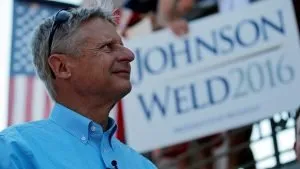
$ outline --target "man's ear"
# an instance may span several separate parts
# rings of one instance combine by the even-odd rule
[[[48,63],[50,67],[50,68],[53,72],[55,77],[63,79],[67,79],[71,76],[71,72],[70,68],[67,63],[68,60],[66,55],[62,54],[52,54],[48,59]]]

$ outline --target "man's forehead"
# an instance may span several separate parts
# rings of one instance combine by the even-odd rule
[[[105,29],[108,30],[112,31],[116,30],[116,26],[108,20],[98,17],[94,17],[96,18],[92,18],[87,20],[82,23],[80,27],[83,29],[90,29],[88,30],[92,29],[105,28],[111,28],[109,29]]]
[[[95,18],[83,24],[80,29],[80,32],[84,39],[89,40],[96,40],[100,42],[102,41],[103,43],[111,41],[121,41],[121,37],[118,34],[114,25],[108,21],[100,18]]]

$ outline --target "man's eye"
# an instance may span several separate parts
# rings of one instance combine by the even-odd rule
[[[104,50],[110,50],[111,48],[111,44],[106,44],[102,46],[101,49]]]
[[[103,49],[111,47],[109,46],[111,45],[107,44],[102,47]]]

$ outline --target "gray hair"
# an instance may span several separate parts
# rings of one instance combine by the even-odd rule
[[[113,11],[109,9],[105,9],[103,6],[95,8],[79,8],[68,10],[71,12],[71,16],[68,21],[60,25],[60,27],[56,29],[52,42],[51,53],[59,53],[68,54],[76,57],[80,55],[80,49],[78,49],[78,42],[75,41],[74,34],[79,28],[82,23],[90,19],[98,17],[108,21],[115,25],[115,18],[113,15]],[[44,83],[47,89],[49,94],[53,100],[55,100],[56,92],[53,83],[53,78],[51,73],[51,69],[48,63],[49,53],[49,46],[48,41],[52,26],[54,22],[54,16],[46,19],[37,27],[33,37],[32,44],[33,62],[38,76]]]

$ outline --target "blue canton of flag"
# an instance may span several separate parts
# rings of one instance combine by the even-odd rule
[[[67,7],[57,3],[41,2],[35,2],[16,0],[14,1],[13,24],[12,45],[12,49],[10,73],[9,100],[8,125],[17,124],[28,121],[37,120],[45,118],[48,116],[52,106],[52,102],[49,97],[42,82],[37,77],[32,63],[31,42],[34,29],[40,24],[42,20],[52,15],[60,9]]]

